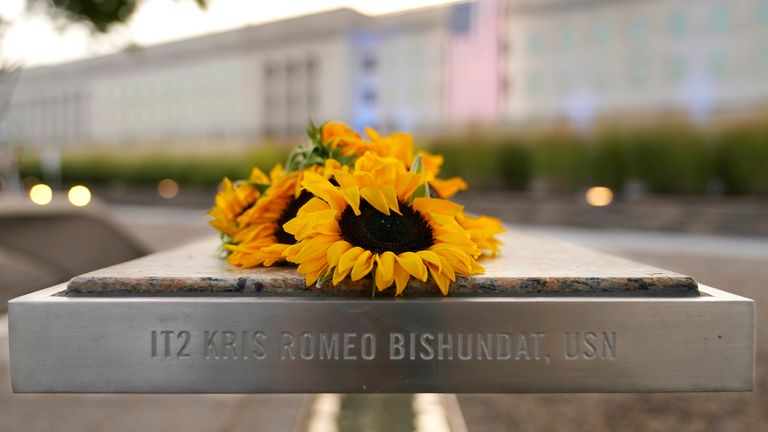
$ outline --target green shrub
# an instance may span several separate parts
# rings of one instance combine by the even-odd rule
[[[732,128],[716,134],[678,127],[638,131],[611,131],[590,136],[559,133],[531,135],[511,134],[500,136],[475,134],[434,138],[420,147],[445,156],[441,177],[463,176],[473,188],[504,188],[512,190],[525,190],[534,179],[544,181],[552,192],[573,192],[592,185],[605,185],[620,193],[627,181],[642,181],[651,193],[705,193],[713,180],[720,180],[728,194],[768,194],[768,128],[754,127]],[[85,154],[65,154],[62,158],[62,176],[65,183],[82,182],[104,183],[111,182],[154,183],[164,178],[172,178],[181,183],[201,185],[217,184],[223,177],[246,178],[254,165],[267,172],[274,164],[285,160],[287,149],[272,145],[263,145],[243,154],[183,155],[164,153],[137,155],[125,155],[112,150]],[[22,175],[40,177],[41,173],[39,159],[28,155],[20,166]]]
[[[592,170],[590,164],[589,148],[585,140],[569,135],[547,135],[535,138],[532,145],[534,178],[545,180],[549,190],[555,192],[570,192],[588,185]]]
[[[724,183],[727,192],[737,194],[768,194],[768,131],[756,129],[728,130],[717,137],[716,164],[719,176]]]
[[[661,133],[637,133],[630,137],[627,145],[629,153],[627,171],[630,177],[641,180],[648,185],[650,192],[661,193],[698,193],[705,192],[709,181],[716,177],[712,160],[712,150],[707,140],[703,134],[685,130],[668,130]]]
[[[628,178],[629,150],[625,137],[617,133],[613,132],[601,137],[592,145],[590,178],[592,185],[606,186],[615,191],[621,191],[625,183],[631,179]]]
[[[500,183],[500,162],[498,158],[499,148],[486,137],[480,136],[470,136],[465,138],[443,138],[436,140],[426,147],[428,151],[443,155],[445,159],[440,176],[445,177],[461,176],[473,187],[481,188],[498,187]]]
[[[202,185],[217,184],[224,176],[235,179],[248,177],[253,166],[257,166],[266,172],[276,163],[284,161],[286,153],[279,148],[258,148],[243,155],[235,154],[213,155],[181,155],[161,153],[142,155],[121,155],[115,152],[101,152],[85,154],[65,155],[62,159],[62,177],[65,182],[90,182],[99,183],[116,182],[139,183],[154,183],[165,178],[171,178],[181,183]],[[27,170],[32,173],[34,170],[31,165]]]
[[[532,180],[533,172],[533,157],[530,144],[518,139],[519,140],[511,140],[501,143],[498,149],[499,153],[497,158],[499,166],[498,176],[502,186],[510,190],[526,190]]]

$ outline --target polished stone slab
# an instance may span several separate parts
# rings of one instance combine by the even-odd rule
[[[487,269],[484,274],[459,279],[451,288],[451,296],[607,295],[666,296],[689,296],[698,294],[696,281],[688,276],[611,256],[561,242],[543,239],[513,230],[502,235],[503,251],[499,257],[482,259],[480,263]],[[321,288],[306,288],[303,278],[290,266],[252,269],[233,268],[216,256],[218,238],[212,237],[181,248],[156,254],[72,278],[67,287],[67,294],[127,294],[134,295],[195,294],[208,293],[219,294],[278,295],[298,296],[315,294],[345,296],[372,296],[372,287],[370,278],[354,283],[343,283],[335,287],[329,283]],[[406,297],[439,295],[438,287],[416,281],[405,292]],[[394,290],[390,290],[377,296],[391,296]]]

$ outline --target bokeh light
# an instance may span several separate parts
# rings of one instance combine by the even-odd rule
[[[53,196],[53,192],[50,186],[43,184],[37,184],[32,186],[29,192],[29,194],[31,201],[38,205],[45,205],[49,204],[52,200]]]
[[[602,207],[607,206],[611,204],[613,200],[613,193],[610,188],[598,186],[594,186],[589,188],[586,193],[585,199],[589,205],[597,207]]]
[[[163,179],[158,182],[157,187],[157,191],[160,196],[167,199],[171,199],[177,196],[179,192],[179,185],[175,180],[171,179]]]
[[[86,187],[81,185],[76,185],[71,188],[68,192],[68,199],[71,204],[78,207],[83,207],[89,204],[91,200],[91,194],[90,190]]]

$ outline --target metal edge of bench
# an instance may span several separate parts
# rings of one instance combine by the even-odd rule
[[[15,392],[155,393],[227,393],[402,392],[475,393],[531,392],[535,393],[717,391],[749,391],[754,387],[755,317],[753,300],[703,285],[699,297],[672,298],[600,297],[518,297],[498,298],[376,299],[225,297],[70,297],[58,295],[64,284],[13,299],[9,304],[9,332],[12,384]],[[512,340],[512,358],[501,352],[500,333]],[[337,353],[330,349],[322,359],[320,344],[332,347],[332,335],[337,333]],[[363,352],[364,335],[371,335],[375,355]],[[487,336],[491,346],[490,359],[479,342]],[[345,338],[354,339],[347,359]],[[442,359],[438,359],[439,337],[443,337]],[[286,344],[285,333],[291,334],[291,345]],[[464,341],[464,360],[461,355],[460,339]],[[216,332],[213,342],[205,338]],[[431,333],[426,343],[420,338]]]

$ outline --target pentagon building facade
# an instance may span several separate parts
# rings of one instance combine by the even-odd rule
[[[695,121],[705,121],[714,114],[750,112],[768,105],[768,0],[702,0],[684,2],[673,0],[482,0],[383,16],[367,16],[346,8],[63,64],[22,70],[2,125],[4,139],[34,147],[65,148],[94,143],[115,145],[152,141],[258,140],[268,137],[291,137],[301,135],[308,119],[341,119],[358,127],[366,125],[428,133],[473,123],[513,127],[527,124],[566,121],[588,128],[598,119],[620,115],[656,115],[677,112]]]

